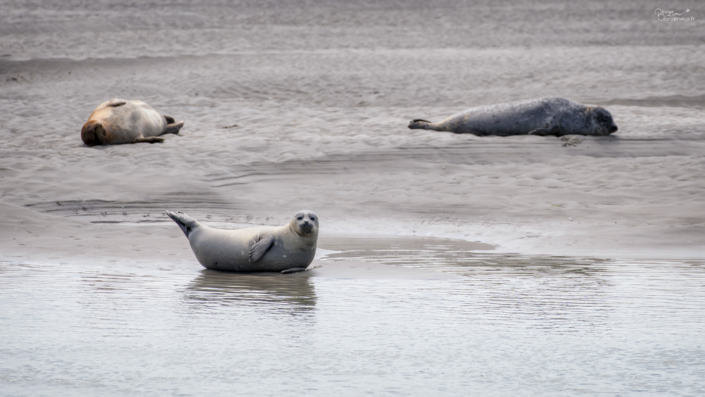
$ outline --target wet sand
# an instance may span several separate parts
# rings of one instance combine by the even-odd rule
[[[514,9],[495,3],[460,8],[470,15],[497,15],[492,35],[482,26],[461,24],[457,5],[438,3],[428,8],[390,4],[321,5],[306,12],[252,5],[157,6],[139,11],[139,20],[124,18],[138,11],[132,6],[117,7],[64,5],[54,9],[17,5],[5,21],[0,43],[7,56],[0,57],[0,108],[6,116],[0,125],[0,201],[40,212],[95,222],[122,222],[128,234],[131,222],[165,222],[164,209],[182,210],[198,218],[233,224],[280,224],[302,207],[320,214],[324,232],[448,237],[492,244],[504,252],[645,257],[702,257],[705,129],[702,40],[696,33],[704,22],[662,24],[635,3],[620,2],[602,10],[549,3],[543,5],[561,25],[534,25],[545,18],[527,8]],[[438,120],[472,106],[554,95],[608,107],[620,129],[614,136],[572,140],[538,137],[477,137],[405,128],[411,118]],[[168,136],[164,144],[86,148],[79,139],[79,129],[95,106],[112,97],[141,99],[186,124],[180,136]],[[443,23],[417,25],[417,19],[433,17]],[[510,24],[500,15],[512,15]]]
[[[695,372],[702,366],[702,317],[695,308],[702,303],[702,261],[705,257],[705,91],[704,10],[690,9],[694,22],[658,22],[652,6],[638,1],[578,4],[557,1],[507,2],[327,2],[307,5],[280,3],[127,4],[104,1],[70,2],[3,2],[0,21],[0,280],[8,291],[0,300],[7,313],[0,349],[15,360],[0,369],[3,390],[15,395],[92,393],[128,379],[113,395],[162,394],[174,375],[189,379],[175,388],[194,396],[199,378],[212,383],[203,390],[226,394],[231,385],[225,378],[250,379],[245,390],[254,393],[271,363],[286,362],[304,369],[277,375],[273,394],[301,394],[309,380],[319,382],[320,391],[451,395],[486,385],[489,396],[524,390],[533,395],[659,392],[698,394],[705,388]],[[228,275],[203,271],[181,232],[163,211],[181,210],[213,226],[230,228],[283,224],[300,209],[314,210],[321,219],[320,253],[309,273],[290,275]],[[479,137],[406,128],[411,118],[438,120],[471,107],[552,95],[608,108],[620,130],[610,137]],[[207,373],[207,358],[196,353],[198,377],[190,377],[185,363],[173,375],[150,368],[132,371],[139,364],[116,350],[131,329],[141,332],[137,345],[161,357],[148,362],[155,368],[180,355],[155,340],[160,332],[186,345],[196,338],[172,324],[191,324],[202,334],[224,322],[238,329],[251,346],[265,346],[261,367],[257,367],[258,351],[231,349],[255,371]],[[186,123],[179,136],[167,136],[164,143],[87,148],[80,140],[80,128],[96,105],[115,97],[141,100]],[[281,298],[318,315],[312,322],[283,322],[287,332],[323,327],[314,344],[331,359],[324,365],[296,359],[309,349],[304,337],[294,342],[277,334],[269,340],[223,318],[232,316],[268,327],[281,327]],[[92,344],[61,336],[79,329],[86,340],[94,340],[120,364],[104,384],[99,381],[108,364],[85,359]],[[32,354],[33,337],[21,336],[35,327],[49,329],[71,317],[61,332],[38,333],[48,341]],[[113,295],[80,288],[90,278],[128,287]],[[354,323],[366,337],[334,350],[335,335],[356,336]],[[383,345],[394,334],[411,347],[398,355]],[[546,367],[546,372],[520,371],[514,351],[525,361]],[[583,355],[565,378],[554,363]],[[378,389],[355,388],[346,379],[357,374]],[[406,330],[418,326],[421,333],[437,335],[428,346]],[[123,299],[132,312],[114,317],[106,314]],[[259,307],[230,305],[252,296],[268,304]],[[49,363],[49,357],[66,357],[67,370]],[[41,299],[55,301],[56,314],[42,309]],[[286,358],[277,356],[274,349],[291,341]],[[81,361],[98,369],[83,379]],[[475,350],[477,361],[464,367],[460,361]],[[513,340],[500,352],[482,347]],[[556,345],[557,356],[533,359]],[[542,306],[558,317],[567,321],[547,321]],[[157,323],[130,328],[152,315]],[[609,360],[591,371],[590,361],[599,358]],[[464,345],[464,353],[454,357],[453,344]],[[155,310],[138,314],[152,298]],[[390,327],[375,337],[375,323]],[[217,333],[219,345],[230,340],[226,333]],[[590,345],[603,342],[603,348],[592,354]],[[695,6],[674,2],[675,11]],[[653,372],[668,378],[663,388]],[[393,374],[379,369],[392,362]],[[423,325],[412,320],[419,309]],[[72,292],[84,302],[74,306]],[[518,380],[501,374],[522,373]],[[576,338],[561,336],[570,328]]]

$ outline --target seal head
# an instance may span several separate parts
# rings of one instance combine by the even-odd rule
[[[319,220],[315,213],[311,211],[307,210],[302,210],[293,217],[289,224],[290,229],[299,236],[304,237],[310,237],[317,236],[319,227]]]
[[[81,132],[81,137],[84,143],[88,146],[103,145],[107,144],[107,132],[103,127],[101,123],[95,120],[91,120],[83,125]]]
[[[601,107],[595,107],[590,111],[591,120],[593,128],[593,135],[601,135],[606,136],[616,132],[618,128],[612,117],[611,113],[605,109]]]

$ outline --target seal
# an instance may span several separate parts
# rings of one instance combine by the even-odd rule
[[[582,135],[607,136],[619,130],[610,113],[602,107],[588,106],[562,98],[552,97],[479,107],[455,114],[438,123],[433,123],[426,120],[418,119],[411,121],[408,127],[412,129],[425,129],[458,133],[467,133],[483,136],[495,135],[500,136],[523,135],[527,134],[545,136]]]
[[[304,270],[314,259],[317,243],[319,219],[312,211],[302,210],[295,215],[287,225],[276,227],[267,226],[233,230],[216,229],[202,224],[185,214],[166,211],[167,216],[174,220],[188,238],[191,247],[201,265],[209,269],[233,272],[277,272],[288,273]]]
[[[91,114],[87,123],[82,126],[81,137],[84,143],[89,146],[100,145],[134,143],[146,142],[150,143],[163,142],[164,138],[158,136],[169,132],[177,135],[184,124],[183,120],[176,123],[173,117],[162,115],[144,102],[136,100],[124,100],[115,98],[99,105]]]

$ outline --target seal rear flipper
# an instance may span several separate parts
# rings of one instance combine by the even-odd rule
[[[426,120],[420,119],[414,119],[409,123],[408,128],[411,129],[432,129],[428,127],[431,123],[432,122]]]
[[[167,124],[171,124],[175,123],[175,119],[173,117],[165,115],[163,115],[167,123]]]
[[[249,255],[249,259],[250,263],[258,262],[270,248],[274,242],[274,236],[270,235],[258,235],[255,239],[254,243],[250,249]]]
[[[162,135],[167,133],[178,134],[180,130],[183,126],[185,121],[181,121],[177,123],[174,123],[172,118],[172,123],[168,124],[166,129],[164,133]]]
[[[178,213],[166,210],[166,215],[173,219],[182,230],[187,237],[188,237],[192,230],[196,228],[199,224],[196,220],[183,213]]]

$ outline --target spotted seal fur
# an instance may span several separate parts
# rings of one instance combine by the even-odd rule
[[[478,107],[453,115],[440,122],[436,123],[420,119],[413,120],[408,127],[412,129],[424,129],[440,131],[448,131],[456,133],[467,133],[483,136],[495,135],[500,136],[523,135],[559,136],[568,135],[585,135],[604,136],[612,134],[618,130],[610,112],[601,107],[588,106],[562,98],[552,97]]]

